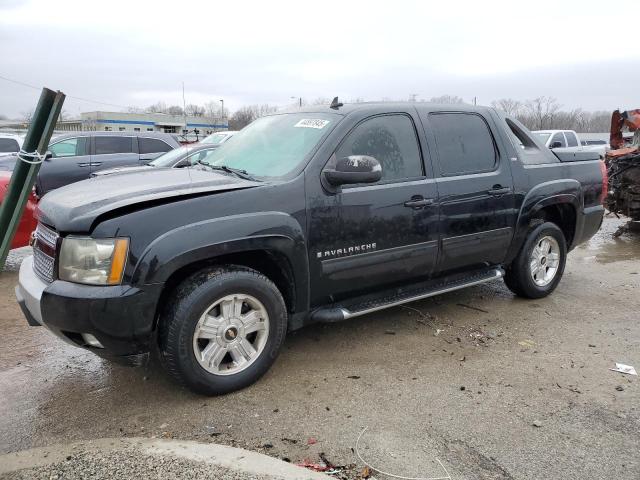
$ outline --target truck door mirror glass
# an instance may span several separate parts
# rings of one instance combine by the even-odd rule
[[[374,157],[363,155],[353,155],[339,159],[333,169],[327,169],[323,172],[328,183],[334,186],[338,186],[346,184],[373,183],[378,182],[382,177],[382,168],[380,163]]]
[[[50,161],[53,156],[53,152],[49,151],[48,150],[45,154],[44,160],[46,161]]]
[[[555,141],[551,143],[550,148],[551,149],[560,148],[562,147],[562,143],[559,141]]]

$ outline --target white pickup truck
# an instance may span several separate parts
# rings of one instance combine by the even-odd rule
[[[582,144],[579,141],[576,132],[572,130],[541,130],[531,132],[541,138],[546,147],[551,149],[560,148],[576,148],[576,150],[583,150]]]
[[[531,132],[538,136],[547,147],[558,152],[573,153],[579,156],[579,152],[596,152],[603,156],[609,148],[606,142],[595,145],[587,145],[579,140],[576,132],[572,130],[541,130]]]

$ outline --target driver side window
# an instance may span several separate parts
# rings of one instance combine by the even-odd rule
[[[361,123],[350,132],[335,152],[336,158],[339,159],[353,155],[365,155],[375,157],[382,166],[382,179],[377,183],[387,183],[425,176],[417,137],[412,120],[406,115],[396,114],[398,115],[386,115],[370,118]]]
[[[559,132],[555,134],[554,135],[549,145],[553,145],[555,141],[556,142],[560,142],[561,144],[561,148],[567,147],[566,142],[563,133]]]
[[[86,149],[86,143],[87,137],[81,137],[77,138],[71,138],[63,140],[54,144],[50,145],[48,150],[52,152],[54,158],[85,155]]]

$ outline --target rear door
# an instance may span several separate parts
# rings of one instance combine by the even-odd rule
[[[91,171],[95,171],[122,166],[138,166],[138,161],[137,144],[135,141],[135,137],[129,136],[101,135],[92,135]]]
[[[434,168],[439,195],[440,209],[441,250],[436,271],[440,273],[452,273],[456,270],[500,264],[504,259],[512,238],[515,219],[513,214],[514,196],[509,160],[496,140],[494,123],[490,116],[471,111],[423,112],[422,117],[435,153]]]
[[[42,195],[49,191],[77,181],[89,178],[90,170],[89,137],[85,136],[79,136],[56,141],[50,145],[48,149],[53,155],[51,158],[43,162],[39,171],[37,185],[38,194]]]
[[[138,137],[138,142],[139,160],[140,164],[145,165],[159,156],[173,149],[169,144],[162,140],[157,138],[143,137]]]

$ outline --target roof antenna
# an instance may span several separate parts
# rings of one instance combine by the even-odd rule
[[[343,106],[344,105],[341,101],[340,103],[337,96],[335,97],[334,97],[330,105],[330,108],[335,109],[337,110],[338,108]]]

